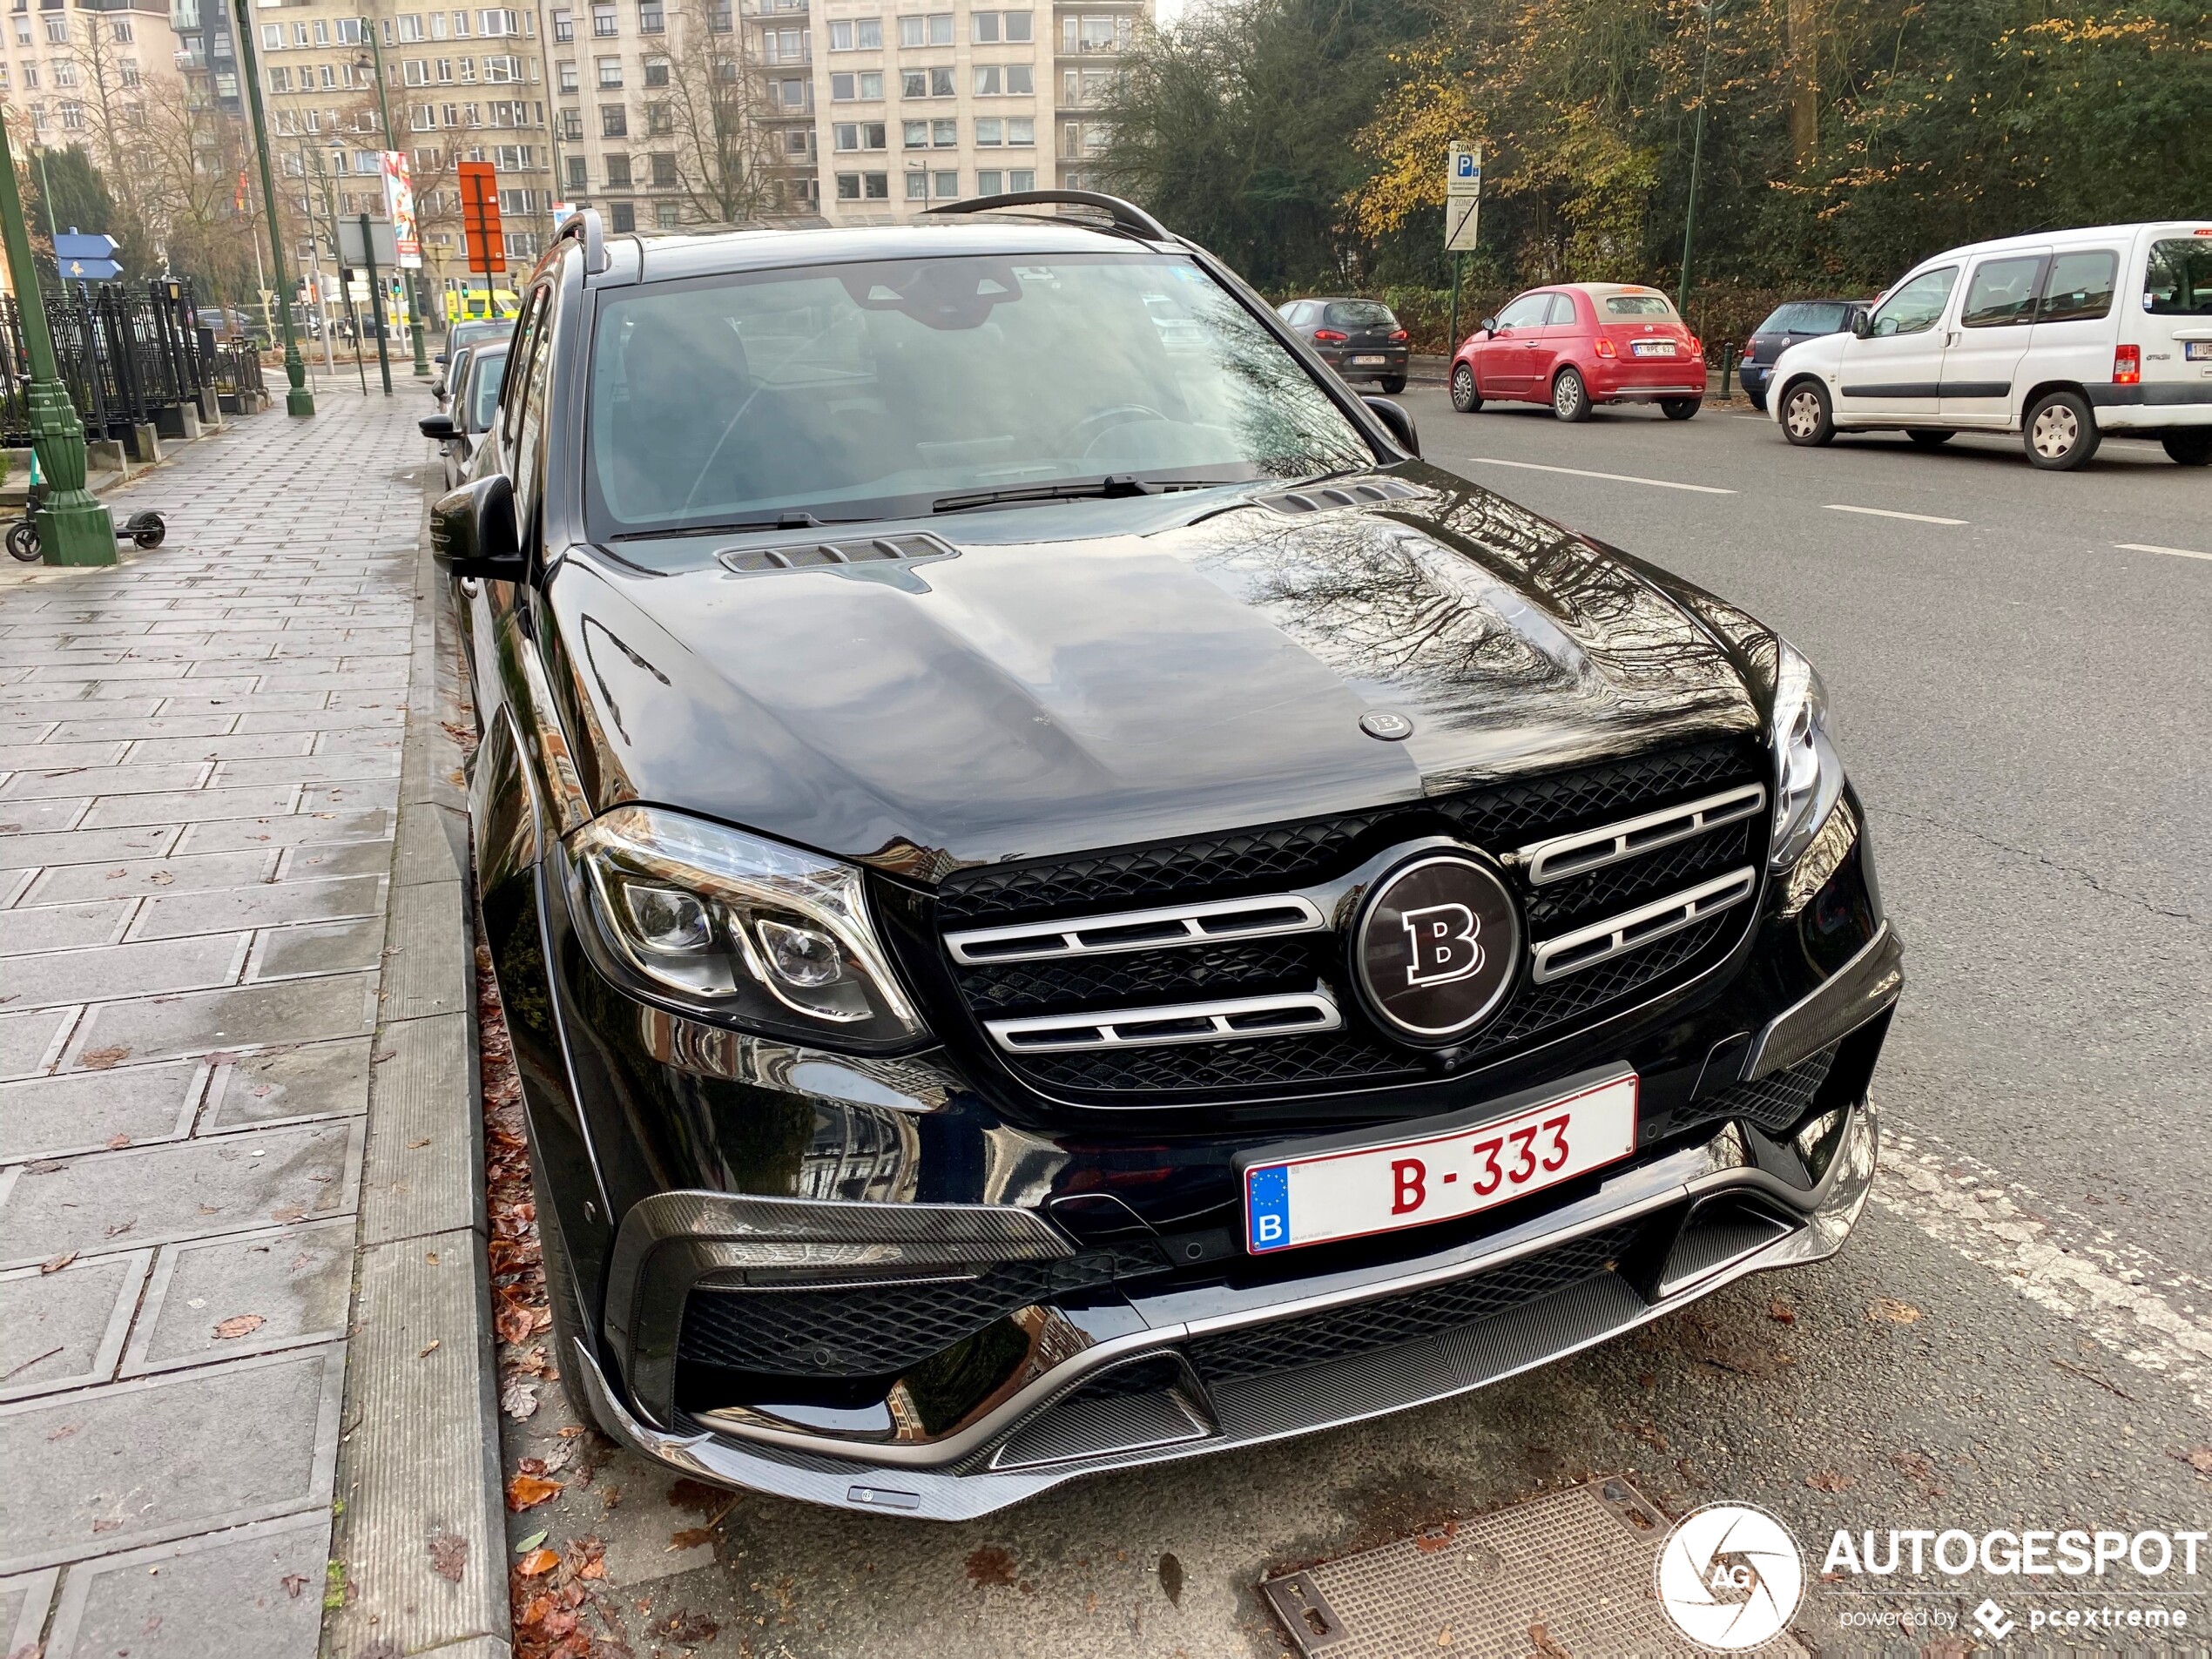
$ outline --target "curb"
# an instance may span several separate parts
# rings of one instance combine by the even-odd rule
[[[411,668],[370,1095],[322,1651],[333,1659],[394,1659],[432,1651],[464,1659],[505,1659],[510,1639],[479,1098],[466,799],[456,782],[462,752],[447,732],[462,710],[452,608],[431,557],[426,516],[418,536]]]

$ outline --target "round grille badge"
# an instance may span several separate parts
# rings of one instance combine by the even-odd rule
[[[1442,1043],[1464,1035],[1496,1010],[1511,986],[1518,964],[1520,941],[1516,910],[1503,882],[1487,865],[1468,855],[1446,852],[1418,856],[1383,876],[1370,892],[1353,936],[1354,967],[1371,1007],[1388,1028],[1417,1042]]]

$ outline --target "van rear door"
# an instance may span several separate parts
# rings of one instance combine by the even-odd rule
[[[2192,424],[2212,419],[2212,226],[2161,227],[2151,234],[2146,253],[2141,312],[2128,320],[2121,338],[2139,342],[2141,401],[2147,407],[2141,425],[2157,425],[2160,408],[2195,406]]]

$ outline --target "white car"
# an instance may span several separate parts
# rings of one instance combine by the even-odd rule
[[[2199,467],[2212,460],[2212,223],[2182,221],[2045,233],[1969,246],[1928,259],[1905,275],[1850,332],[1803,341],[1781,354],[1770,383],[1769,414],[1793,445],[1826,445],[1838,431],[1903,429],[1912,441],[1932,448],[1963,430],[2021,432],[2028,460],[2044,469],[2071,469],[2088,462],[2106,432],[2127,431],[2159,438],[2175,462]]]

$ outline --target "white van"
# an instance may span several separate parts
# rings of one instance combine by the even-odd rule
[[[1793,445],[1826,445],[1838,430],[1902,429],[1915,442],[1932,448],[1962,430],[2020,431],[2028,460],[2044,469],[2071,469],[2088,462],[2106,432],[2127,431],[2159,438],[2175,462],[2199,467],[2212,460],[2212,224],[2189,221],[2059,231],[1973,245],[1922,261],[1845,333],[1803,341],[1781,354],[1770,381],[1767,410]]]

